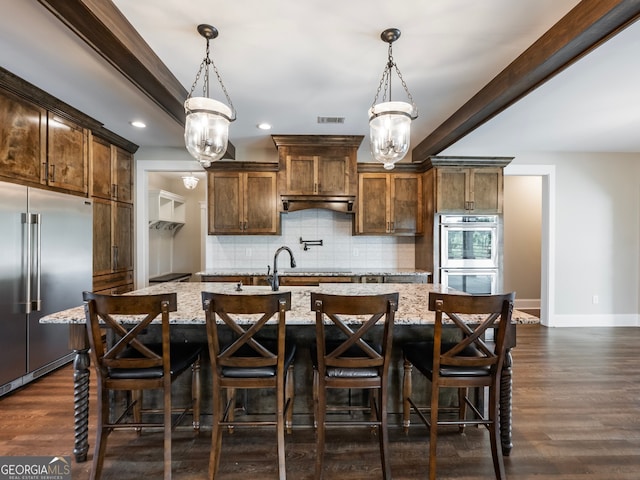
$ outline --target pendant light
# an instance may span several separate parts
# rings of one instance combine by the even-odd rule
[[[388,59],[379,84],[372,106],[369,110],[370,138],[370,145],[373,158],[377,161],[383,163],[385,169],[393,169],[396,162],[402,160],[408,151],[410,143],[410,129],[411,121],[417,118],[417,108],[399,69],[394,61],[392,53],[392,44],[402,35],[398,28],[390,28],[383,31],[380,36],[383,41],[389,44],[388,49]],[[392,101],[391,94],[391,69],[394,68],[408,97],[409,103],[401,101]],[[381,92],[382,96],[381,103],[376,103]]]
[[[201,64],[188,96],[184,104],[186,116],[185,127],[185,145],[190,154],[201,163],[204,168],[209,167],[211,163],[222,158],[227,149],[229,129],[229,123],[236,119],[236,112],[216,66],[210,58],[210,40],[218,37],[218,30],[211,25],[201,24],[197,28],[200,35],[206,39],[206,54]],[[209,97],[209,71],[211,66],[226,98],[228,105]],[[203,96],[199,97],[192,96],[201,76],[203,76]]]
[[[199,179],[196,177],[190,172],[189,175],[186,175],[181,177],[183,181],[184,187],[189,190],[194,190],[197,186]]]

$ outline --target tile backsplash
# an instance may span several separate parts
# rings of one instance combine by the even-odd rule
[[[311,209],[282,214],[282,236],[259,236],[253,235],[235,236],[208,236],[206,246],[206,270],[220,268],[244,268],[267,269],[267,265],[272,265],[274,252],[278,247],[285,245],[291,248],[294,254],[298,268],[414,268],[415,262],[414,254],[415,246],[414,237],[352,236],[352,215],[320,209]],[[306,240],[323,240],[323,246],[310,246],[305,252],[299,238]],[[288,267],[288,255],[284,254],[279,257],[279,269]]]

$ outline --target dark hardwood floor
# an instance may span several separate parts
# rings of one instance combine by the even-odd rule
[[[635,480],[640,478],[640,375],[639,361],[640,328],[585,328],[549,329],[538,326],[518,326],[518,345],[515,351],[513,432],[514,450],[505,460],[509,479],[561,480]],[[73,446],[72,370],[66,367],[0,400],[0,455],[71,455]],[[277,477],[275,433],[267,428],[259,432],[238,429],[234,435],[224,435],[220,474],[221,479],[268,479]],[[351,480],[381,478],[377,439],[366,429],[330,429],[328,433],[326,478]],[[111,435],[103,480],[157,479],[162,477],[161,433],[145,433],[140,437],[128,432],[116,432]],[[468,428],[463,436],[452,430],[441,435],[439,445],[438,479],[494,479],[486,429]],[[406,437],[397,426],[391,429],[392,471],[395,479],[426,478],[427,460],[426,428],[416,425]],[[174,478],[178,480],[206,479],[210,440],[208,428],[198,436],[185,429],[174,433]],[[315,448],[313,430],[299,429],[287,438],[287,467],[289,479],[312,479]],[[91,461],[80,464],[73,462],[73,479],[87,479]],[[92,396],[90,443],[93,443],[95,404]]]

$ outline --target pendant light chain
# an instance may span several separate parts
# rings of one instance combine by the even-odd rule
[[[383,92],[382,102],[385,102],[387,98],[387,92],[389,97],[389,101],[391,101],[391,69],[394,68],[396,73],[398,76],[412,106],[414,106],[415,113],[415,117],[417,117],[417,108],[406,83],[398,67],[393,58],[392,49],[392,43],[389,43],[388,52],[388,60],[379,83],[377,91],[372,104],[372,109],[376,104],[381,91]]]
[[[209,68],[212,66],[222,90],[231,109],[233,114],[231,121],[236,120],[236,111],[232,101],[223,82],[220,74],[215,64],[210,57],[210,41],[207,37],[206,42],[206,55],[201,63],[187,98],[191,98],[203,71],[205,72],[203,82],[203,96],[207,98],[209,97]]]

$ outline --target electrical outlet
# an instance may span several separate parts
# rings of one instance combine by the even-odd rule
[[[359,255],[359,249],[357,248],[353,248],[353,255],[354,257],[358,257]]]
[[[599,296],[597,295],[593,295],[592,298],[592,302],[595,306],[596,305],[599,303]]]
[[[252,249],[250,248],[246,248],[245,251],[245,256],[247,257],[251,257],[252,255]]]

